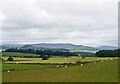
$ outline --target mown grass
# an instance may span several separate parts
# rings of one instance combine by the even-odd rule
[[[118,60],[116,59],[112,60],[108,60],[101,62],[93,63],[89,63],[85,65],[81,66],[80,65],[74,66],[69,67],[69,65],[66,69],[65,67],[59,68],[50,68],[35,70],[19,71],[7,72],[3,72],[3,82],[117,82],[118,80]]]

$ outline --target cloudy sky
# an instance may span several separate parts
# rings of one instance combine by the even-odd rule
[[[16,43],[23,44],[28,43],[26,44],[33,43],[71,43],[80,45],[93,46],[110,45],[117,46],[118,42],[118,32],[117,21],[118,17],[117,13],[118,7],[118,0],[0,0],[0,24],[1,28],[0,33],[2,36],[1,42],[4,44],[11,44]]]

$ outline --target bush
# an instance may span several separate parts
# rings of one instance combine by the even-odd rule
[[[50,58],[47,56],[42,56],[42,60],[48,60]]]
[[[80,61],[76,61],[77,64],[83,63]]]
[[[85,56],[81,55],[82,59],[85,59]]]
[[[9,56],[8,61],[13,61],[13,59],[14,58],[10,57]]]

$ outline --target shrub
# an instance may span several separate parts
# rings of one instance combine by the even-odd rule
[[[50,58],[47,56],[42,56],[42,60],[48,60]]]
[[[13,59],[14,58],[10,57],[9,56],[8,61],[13,61]]]
[[[63,65],[68,65],[70,63],[63,63]]]
[[[81,55],[82,59],[85,59],[85,56]]]
[[[77,64],[83,63],[80,61],[76,61]]]

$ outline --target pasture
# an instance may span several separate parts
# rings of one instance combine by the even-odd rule
[[[35,68],[31,70],[19,71],[5,72],[4,71],[2,76],[3,82],[118,82],[118,58],[113,58],[115,59],[111,60],[107,58],[86,58],[85,60],[84,58],[84,62],[86,60],[94,60],[103,59],[104,61],[93,63],[89,63],[82,66],[80,65],[70,66],[66,67],[54,68],[56,67],[52,68],[45,68],[41,69]],[[68,60],[72,60],[72,61],[73,62],[77,60],[80,60],[80,58],[54,58],[55,61],[51,58],[50,60],[46,60],[50,62],[54,62],[58,61],[59,63],[60,61],[57,60],[64,60],[62,59],[67,60],[64,62],[67,62]],[[44,60],[39,59],[40,62],[41,60],[41,62]],[[21,67],[23,65],[17,65]],[[32,66],[34,67],[38,66],[36,65]],[[36,61],[36,59],[33,60]],[[27,66],[29,65],[24,65]],[[16,59],[18,59],[17,57]],[[72,62],[70,61],[68,62]],[[3,67],[5,67],[4,65]],[[9,68],[9,65],[8,66]]]
[[[22,53],[11,52],[0,52],[1,53],[2,53],[2,56],[14,56],[18,57],[29,56],[41,56],[39,55],[34,54]]]
[[[9,71],[13,71],[26,70],[36,69],[47,68],[53,68],[57,66],[53,65],[40,65],[26,64],[2,64],[2,71],[7,71],[5,72]]]
[[[87,57],[84,59],[83,59],[80,57],[71,57],[65,58],[67,57],[55,58],[49,58],[49,60],[43,60],[40,58],[26,58],[14,57],[14,61],[7,61],[3,63],[17,63],[15,62],[20,63],[60,63],[58,64],[62,63],[60,64],[65,63],[76,63],[76,61],[83,61],[81,62],[88,61],[94,61],[105,60],[109,60],[110,58],[109,57],[105,58],[91,57]],[[5,60],[6,60],[9,58],[7,57],[1,57]]]
[[[85,52],[96,53],[98,51],[96,50],[70,50],[70,52]]]

